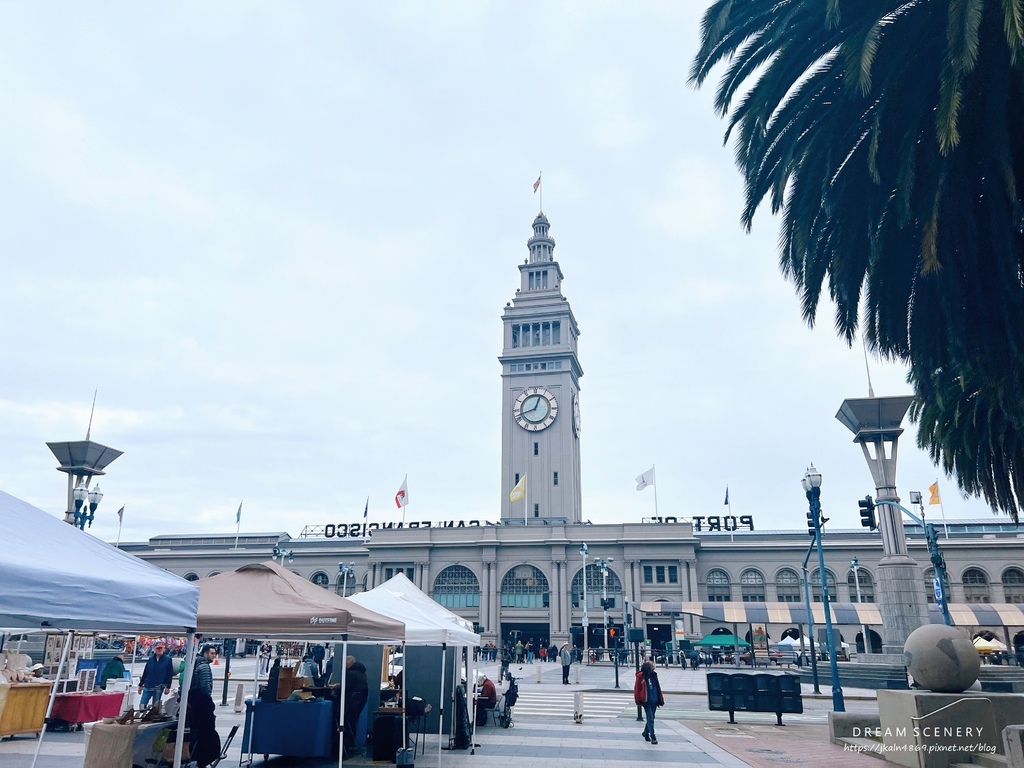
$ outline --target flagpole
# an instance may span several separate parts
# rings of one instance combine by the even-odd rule
[[[362,537],[364,541],[369,538],[368,533],[368,503],[369,497],[367,497],[366,504],[364,508],[364,519],[363,524]]]
[[[234,547],[236,549],[238,549],[238,542],[240,530],[240,519],[243,500],[240,503],[238,510],[236,514],[236,537]]]
[[[119,514],[119,524],[116,543],[115,542],[115,547],[119,547],[119,543],[123,522],[123,516]]]
[[[653,487],[654,485],[655,508],[655,518],[659,517],[658,509],[657,496],[657,487],[655,465],[652,464],[652,475],[654,480]]]
[[[540,182],[538,190],[539,192],[539,212],[542,213],[543,211],[543,197],[542,174],[542,170],[538,177],[538,181]]]
[[[939,494],[940,510],[943,520],[943,522],[945,537],[947,540],[949,538],[948,531],[948,524],[945,517],[944,508],[940,490]],[[937,477],[935,483],[937,490],[939,490],[938,482],[939,482]]]

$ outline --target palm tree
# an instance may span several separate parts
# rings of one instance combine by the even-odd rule
[[[804,318],[813,325],[824,286],[836,305],[835,329],[850,344],[859,330],[883,358],[905,361],[918,399],[911,417],[920,421],[919,442],[968,491],[1016,517],[1024,497],[1024,463],[1017,457],[1024,442],[1024,271],[1024,211],[1018,190],[1024,166],[1024,0],[717,0],[704,15],[701,47],[692,67],[691,82],[701,86],[718,63],[728,62],[716,93],[716,110],[728,119],[726,141],[735,133],[736,158],[746,184],[742,223],[749,229],[756,210],[767,197],[772,212],[781,214],[780,261],[782,272],[798,286]],[[980,440],[990,441],[986,450],[976,451]]]

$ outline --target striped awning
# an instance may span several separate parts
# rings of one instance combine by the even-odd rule
[[[770,602],[670,602],[650,601],[640,603],[639,610],[649,614],[688,614],[723,623],[752,624],[808,624],[807,612],[804,603]],[[1009,604],[964,604],[950,603],[949,608],[951,617],[956,626],[993,627],[1024,627],[1024,606]],[[830,604],[833,624],[882,626],[880,606],[876,603],[850,603],[834,602]],[[824,624],[823,603],[813,603],[811,607],[814,624]],[[929,615],[932,623],[943,623],[941,612],[937,605],[929,604]]]

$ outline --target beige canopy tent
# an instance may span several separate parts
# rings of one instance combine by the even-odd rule
[[[249,565],[195,582],[199,589],[198,632],[215,637],[236,636],[342,642],[343,660],[350,640],[397,643],[404,641],[406,634],[404,623],[372,611],[314,584],[271,561]],[[342,674],[340,723],[344,723],[345,678]],[[343,761],[342,736],[339,732],[339,767]],[[189,661],[186,674],[190,677],[193,661]],[[183,685],[188,689],[188,678]]]
[[[399,641],[405,640],[405,626],[401,621],[387,617],[339,596],[306,580],[271,561],[249,565],[195,582],[200,590],[197,629],[202,634],[216,637],[231,636],[250,636],[314,640],[343,640],[343,634],[352,640]]]

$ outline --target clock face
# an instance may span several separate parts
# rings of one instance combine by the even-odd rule
[[[528,387],[516,398],[513,410],[513,416],[520,427],[529,431],[539,431],[549,426],[556,419],[558,406],[555,398],[551,392],[541,387]]]
[[[573,424],[574,432],[578,438],[580,434],[581,430],[581,419],[579,398],[578,395],[574,395],[573,400]]]

